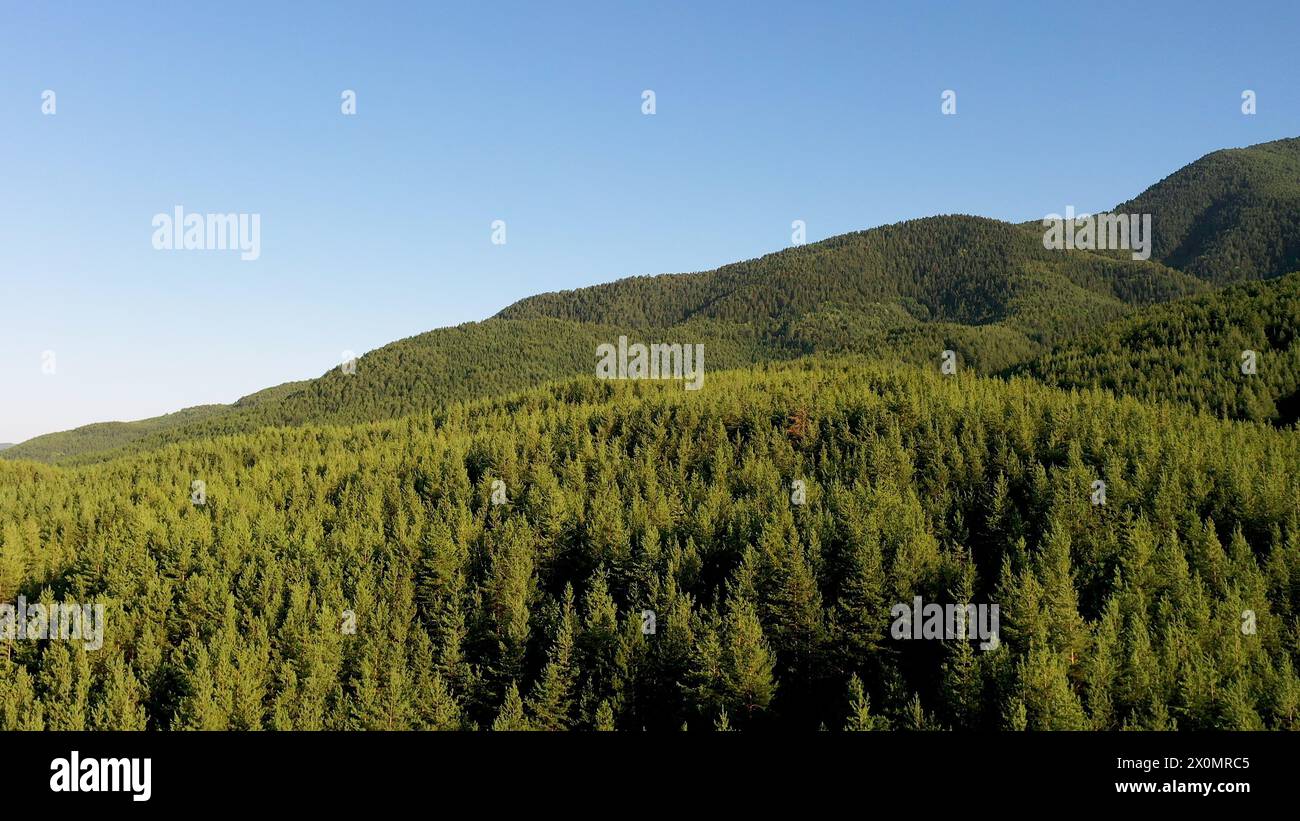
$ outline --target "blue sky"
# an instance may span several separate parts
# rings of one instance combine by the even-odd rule
[[[1294,3],[1057,3],[604,3],[111,4],[7,4],[0,27],[0,442],[97,421],[135,419],[238,396],[335,367],[344,349],[359,353],[425,330],[487,317],[521,296],[635,275],[707,269],[788,246],[791,220],[804,219],[810,240],[923,215],[965,212],[1016,220],[1110,207],[1210,150],[1300,135],[1300,11]],[[231,251],[154,251],[151,219],[178,204],[188,212],[261,214],[261,257],[248,263]],[[1258,93],[1258,114],[1240,114],[1242,89]],[[939,113],[944,89],[957,91],[957,115]],[[344,88],[357,92],[356,116],[339,112]],[[507,245],[491,244],[491,222],[506,220]],[[644,89],[656,91],[656,114],[641,114]],[[45,89],[56,92],[57,114],[40,112]],[[56,373],[42,372],[42,352],[55,352]]]

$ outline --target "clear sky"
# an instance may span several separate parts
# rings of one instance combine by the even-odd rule
[[[1300,4],[1273,3],[673,2],[493,3],[5,3],[0,18],[0,443],[96,421],[142,418],[322,374],[348,349],[359,353],[432,328],[485,318],[523,295],[643,274],[701,270],[788,246],[793,219],[806,221],[808,241],[917,216],[964,212],[1017,220],[1110,207],[1210,150],[1300,135]],[[179,205],[187,212],[260,214],[261,256],[247,263],[235,252],[154,250],[152,218]],[[1257,115],[1241,114],[1242,90],[1257,92]],[[356,115],[340,113],[343,90],[357,92]],[[939,111],[946,88],[957,93],[956,116]],[[506,220],[507,244],[491,243],[491,223]],[[56,114],[42,114],[42,92],[55,91]],[[645,89],[655,91],[656,114],[641,114]],[[44,351],[54,351],[55,373],[42,371]]]

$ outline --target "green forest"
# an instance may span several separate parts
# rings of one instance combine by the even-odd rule
[[[1173,399],[1224,418],[1266,421],[1282,427],[1293,425],[1300,417],[1300,274],[1292,274],[1279,279],[1241,284],[1210,295],[1158,306],[1075,339],[1014,370],[1058,387],[1099,387],[1147,399]]]
[[[697,397],[673,385],[574,382],[372,426],[273,429],[70,470],[21,462],[4,465],[0,512],[5,524],[0,599],[99,600],[108,605],[104,647],[92,653],[71,642],[10,643],[0,664],[0,727],[64,729],[432,728],[529,729],[901,728],[1104,729],[1295,728],[1300,725],[1300,621],[1300,442],[1291,433],[1088,391],[1067,394],[1023,380],[954,377],[851,360],[808,361],[718,374]],[[888,606],[919,596],[934,602],[997,601],[1002,606],[1001,646],[981,651],[971,641],[891,642]],[[206,504],[192,503],[193,479],[207,482]],[[1095,479],[1108,483],[1105,505],[1091,501]],[[656,633],[643,633],[642,610],[657,613]],[[356,614],[356,634],[341,631],[344,610]],[[794,480],[807,484],[802,505],[791,501]],[[493,479],[504,483],[506,502],[492,502]]]
[[[931,730],[1300,730],[1300,273],[1300,139],[1208,154],[1117,209],[1155,214],[1155,248],[1150,262],[1111,252],[1044,250],[1040,225],[939,215],[849,234],[701,273],[644,277],[527,298],[486,320],[401,339],[314,379],[138,422],[105,423],[35,438],[0,451],[0,603],[102,603],[103,642],[0,640],[0,730]],[[703,344],[707,384],[597,380],[594,350],[622,336]],[[898,638],[893,608],[919,599],[935,605],[997,604],[998,640]]]

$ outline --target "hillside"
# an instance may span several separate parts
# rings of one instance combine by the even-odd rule
[[[141,440],[160,441],[166,438],[169,431],[188,426],[195,426],[204,421],[236,411],[256,408],[290,394],[304,386],[306,382],[293,382],[260,391],[242,398],[231,405],[214,404],[187,408],[171,414],[130,422],[116,422],[96,423],[67,431],[43,435],[19,444],[3,446],[0,450],[9,449],[5,456],[9,458],[55,462],[87,453],[99,453],[123,448]]]
[[[1080,324],[1097,315],[1122,313],[1124,304],[1150,304],[1205,290],[1197,279],[1154,263],[1113,259],[1086,252],[1060,252],[1043,249],[1040,236],[1015,225],[978,217],[941,215],[835,237],[702,273],[631,278],[578,290],[550,293],[527,298],[499,312],[498,317],[513,319],[546,317],[583,322],[599,321],[632,327],[665,327],[699,317],[735,322],[789,322],[831,305],[841,311],[876,311],[881,305],[901,307],[904,315],[923,322],[944,322],[972,326],[1003,322],[1040,343],[1074,329],[1072,317],[1083,311]],[[1068,302],[1067,312],[1053,308],[1056,301]]]
[[[186,408],[171,414],[130,422],[113,422],[95,423],[68,431],[44,435],[14,446],[13,452],[9,454],[12,458],[28,458],[43,461],[56,461],[71,454],[115,448],[145,436],[152,432],[186,424],[226,411],[227,405],[205,405]]]
[[[432,411],[456,401],[501,394],[594,371],[596,346],[633,331],[625,328],[550,320],[492,320],[432,331],[386,345],[359,358],[355,373],[347,374],[337,366],[319,378],[264,391],[260,402],[241,401],[179,424],[159,424],[131,431],[139,435],[112,443],[75,432],[37,437],[3,456],[76,464],[151,450],[172,443],[254,431],[264,427],[373,421]],[[660,331],[648,330],[638,338],[704,344],[706,371],[796,355],[766,342],[754,327],[705,321]]]
[[[262,399],[200,409],[136,423],[111,423],[35,438],[3,456],[54,462],[91,461],[195,438],[250,431],[266,426],[373,421],[436,409],[446,403],[503,393],[594,371],[596,345],[627,335],[647,341],[682,341],[706,345],[708,369],[784,359],[816,352],[857,353],[918,364],[935,363],[943,350],[955,350],[964,366],[991,374],[1028,359],[1052,341],[1124,315],[1137,306],[1205,291],[1204,282],[1155,263],[1118,259],[1091,253],[1046,251],[1033,233],[1009,224],[975,217],[933,217],[842,236],[699,274],[644,277],[563,293],[538,295],[509,307],[491,320],[432,331],[387,345],[360,358],[355,375],[335,368],[317,379],[269,390]]]
[[[1154,214],[1154,260],[1137,262],[1120,253],[1045,250],[1039,224],[1015,225],[969,215],[930,217],[848,234],[699,273],[635,277],[577,290],[540,294],[512,304],[487,321],[437,330],[393,343],[363,356],[354,376],[334,368],[315,380],[276,387],[230,406],[207,406],[134,423],[106,423],[36,438],[4,451],[0,458],[79,464],[193,439],[287,425],[375,421],[436,409],[452,402],[490,396],[592,372],[595,346],[626,334],[649,341],[690,341],[706,345],[709,369],[823,353],[853,353],[928,367],[945,350],[954,350],[963,366],[981,373],[1004,373],[1148,306],[1205,293],[1213,284],[1272,278],[1300,264],[1300,138],[1211,153],[1169,176],[1115,210]],[[1164,391],[1224,416],[1285,422],[1295,417],[1285,380],[1277,373],[1229,396],[1226,384]],[[1059,384],[1106,384],[1125,391],[1140,375],[1071,373],[1060,369]]]
[[[0,729],[54,729],[754,728],[793,729],[1300,729],[1300,681],[1292,626],[1300,612],[1300,439],[1288,433],[1090,392],[1073,395],[1032,384],[819,358],[710,376],[709,390],[583,379],[398,421],[343,427],[300,427],[201,441],[79,469],[0,462],[0,596],[106,602],[103,646],[91,654],[72,642],[18,642],[0,658]],[[974,641],[906,641],[891,637],[891,606],[914,599],[1001,603],[998,648],[980,651]],[[1106,505],[1089,501],[1098,477],[1109,484]],[[191,502],[192,480],[207,482],[206,504]],[[657,631],[642,633],[643,609],[657,613]],[[354,613],[355,636],[338,626]],[[1247,609],[1255,630],[1239,629]]]
[[[1300,273],[1274,280],[1244,283],[1210,294],[1158,306],[1102,327],[1013,370],[1058,387],[1098,387],[1148,400],[1176,400],[1226,418],[1266,421],[1276,425],[1290,425],[1300,419],[1300,342],[1296,338],[1300,318]],[[1255,374],[1242,371],[1244,351],[1255,351]]]
[[[1300,137],[1240,148],[1216,151],[1175,172],[1135,198],[1116,207],[1115,212],[1153,214],[1153,259],[1217,284],[1271,278],[1300,269]]]

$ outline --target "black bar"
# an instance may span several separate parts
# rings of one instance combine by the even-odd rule
[[[642,810],[771,802],[908,801],[920,808],[1037,808],[1095,806],[1134,807],[1201,806],[1218,810],[1243,806],[1243,802],[1289,800],[1294,784],[1295,738],[1283,733],[1004,733],[825,733],[804,735],[596,733],[85,733],[5,734],[9,754],[3,782],[6,805],[48,809],[105,807],[129,813],[160,810],[246,808],[271,800],[275,805],[333,810],[436,801],[440,812],[451,812],[452,802],[479,801],[494,809],[513,804],[526,808],[551,802]],[[136,802],[130,792],[52,792],[52,761],[77,751],[78,758],[150,758],[150,797]],[[1162,791],[1173,784],[1211,783],[1212,794]],[[1117,784],[1152,784],[1152,794],[1120,793]],[[1120,758],[1137,764],[1120,768]]]

